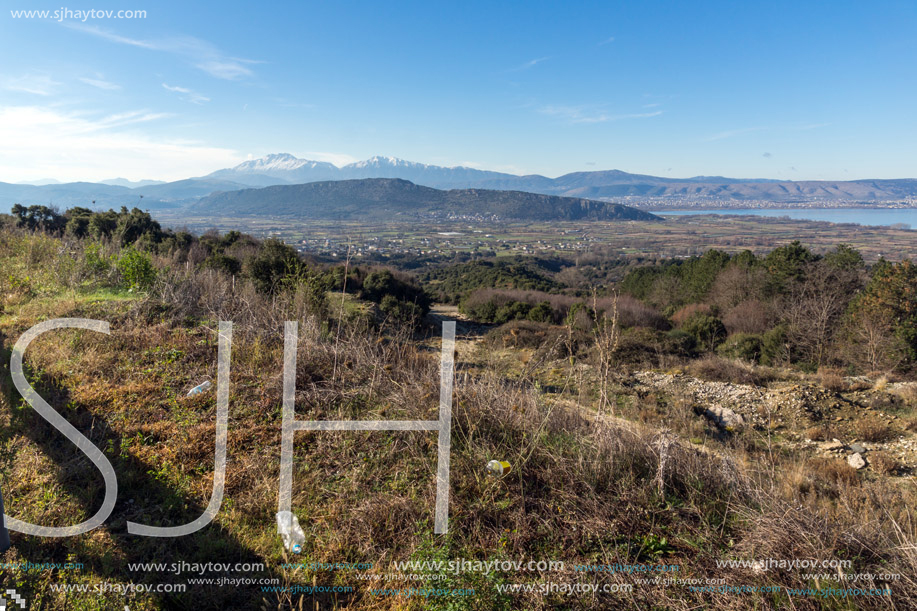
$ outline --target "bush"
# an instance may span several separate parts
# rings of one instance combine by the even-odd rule
[[[644,327],[662,330],[668,330],[670,326],[667,320],[659,312],[642,302],[627,295],[618,295],[617,302],[618,323],[622,327]],[[596,305],[600,311],[604,310],[607,317],[611,318],[612,301],[605,297]]]
[[[295,250],[278,239],[270,239],[263,242],[257,255],[247,262],[247,274],[251,279],[259,292],[266,294],[274,294],[281,288],[282,280],[289,275],[295,275],[299,270],[301,263]]]
[[[544,323],[520,320],[515,320],[489,331],[485,337],[485,341],[489,346],[505,348],[507,345],[516,348],[538,348],[548,343],[556,341],[559,329]]]
[[[789,355],[788,354],[786,329],[782,326],[778,326],[762,334],[762,350],[760,362],[764,365],[776,365],[787,360]]]
[[[719,319],[708,314],[698,313],[687,320],[682,326],[682,330],[694,337],[700,349],[705,350],[714,350],[726,337],[727,332],[725,327]]]
[[[583,331],[591,331],[595,320],[595,312],[583,302],[579,302],[574,304],[569,310],[563,323],[574,330]]]
[[[690,319],[701,314],[712,315],[712,311],[710,306],[706,304],[689,304],[675,311],[671,316],[672,323],[677,326],[682,326]]]
[[[151,287],[156,278],[157,272],[153,265],[149,256],[131,247],[123,251],[117,262],[117,268],[121,275],[123,281],[130,290],[146,290]]]
[[[823,367],[819,369],[817,374],[819,382],[824,389],[834,392],[840,392],[845,391],[849,388],[846,382],[845,382],[842,374],[839,370],[831,368],[825,368]]]
[[[112,265],[112,257],[106,256],[100,243],[97,242],[87,243],[84,249],[84,263],[87,270],[90,274],[97,276],[104,276],[110,272]]]
[[[494,322],[501,324],[514,320],[521,320],[527,318],[532,306],[523,302],[514,301],[504,305],[497,310],[494,317]]]
[[[362,283],[361,297],[382,305],[387,297],[391,297],[396,301],[409,305],[415,313],[410,317],[423,317],[429,310],[430,300],[428,295],[407,276],[393,274],[391,270],[384,269],[370,272],[365,278]],[[392,300],[387,300],[388,308],[396,308]]]
[[[528,320],[533,322],[550,323],[553,319],[553,311],[549,302],[543,301],[534,306],[528,311],[527,318]]]
[[[413,303],[402,301],[391,295],[385,295],[382,299],[379,305],[379,309],[390,319],[403,324],[414,325],[425,313],[421,307]]]
[[[902,468],[901,463],[891,455],[885,452],[875,452],[870,454],[869,459],[870,466],[878,473],[885,475],[893,475]]]
[[[763,348],[763,342],[761,336],[752,334],[738,333],[728,337],[726,341],[717,348],[717,353],[724,357],[738,359],[756,363],[760,362]]]
[[[212,254],[204,261],[203,266],[212,269],[225,272],[230,275],[236,275],[240,273],[241,269],[241,263],[235,258],[219,253]]]
[[[696,341],[694,337],[688,333],[680,329],[673,329],[666,334],[666,338],[665,347],[667,352],[680,356],[687,357],[693,357],[696,353]]]
[[[891,428],[886,425],[865,420],[861,420],[855,424],[855,432],[859,440],[869,442],[879,443],[889,441],[894,438],[894,433]]]
[[[732,333],[761,334],[767,331],[773,323],[773,315],[771,306],[758,300],[747,300],[738,304],[726,312],[723,317],[723,321],[728,331]]]
[[[692,362],[688,367],[689,373],[695,377],[711,381],[762,386],[773,380],[773,376],[765,370],[738,362],[711,355]]]

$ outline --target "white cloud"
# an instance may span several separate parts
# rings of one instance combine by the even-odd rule
[[[165,83],[162,83],[163,88],[169,91],[182,94],[184,95],[183,99],[195,104],[201,105],[210,101],[210,98],[186,88],[177,86],[171,86]]]
[[[93,87],[100,89],[109,91],[120,90],[122,86],[107,81],[100,77],[94,78],[84,78],[86,77],[77,79],[82,82]]]
[[[208,173],[217,169],[235,165],[243,159],[236,151],[212,146],[195,141],[154,137],[137,130],[138,125],[160,120],[168,115],[139,110],[105,116],[89,113],[66,113],[54,108],[30,106],[6,106],[0,109],[0,181],[14,182],[53,177],[63,181],[84,180],[102,180],[115,175],[135,180],[147,178],[174,180]]]
[[[67,26],[112,42],[155,51],[170,53],[181,57],[197,68],[217,78],[231,80],[252,76],[253,72],[248,66],[263,62],[227,56],[210,42],[190,36],[180,36],[151,40],[132,39],[97,27],[68,23]]]
[[[41,74],[30,74],[17,77],[10,77],[3,80],[1,85],[4,90],[27,93],[44,96],[49,96],[53,94],[60,83],[53,80],[50,76]]]
[[[576,124],[585,124],[609,122],[631,119],[649,118],[659,116],[663,114],[662,110],[640,113],[612,114],[604,111],[594,106],[578,106],[548,105],[537,109],[542,114],[559,117]]]
[[[615,37],[609,37],[603,41],[598,44],[598,46],[603,46],[611,43],[615,41]]]

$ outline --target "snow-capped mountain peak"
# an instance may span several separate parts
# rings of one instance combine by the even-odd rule
[[[298,158],[288,153],[279,153],[277,154],[271,154],[257,159],[246,161],[232,168],[235,171],[253,173],[263,173],[271,171],[291,171],[303,168],[310,168],[328,167],[333,165],[329,163]]]
[[[344,167],[347,168],[358,169],[387,167],[392,168],[425,168],[430,167],[425,164],[407,161],[399,158],[388,156],[374,156],[366,160],[353,163]]]
[[[265,186],[275,184],[295,184],[322,181],[373,178],[400,178],[426,186],[447,187],[461,186],[490,179],[506,178],[507,175],[464,167],[444,167],[409,161],[390,156],[376,156],[340,167],[330,163],[298,158],[288,153],[277,153],[244,162],[232,168],[211,173],[208,177],[234,181],[253,186]]]

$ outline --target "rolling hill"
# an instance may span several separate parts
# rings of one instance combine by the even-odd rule
[[[328,219],[347,220],[403,218],[423,216],[475,216],[538,221],[571,220],[662,220],[657,216],[631,207],[592,200],[514,191],[475,189],[440,190],[415,184],[401,179],[375,178],[276,186],[211,194],[190,207],[191,212],[224,215],[274,215],[302,219]]]

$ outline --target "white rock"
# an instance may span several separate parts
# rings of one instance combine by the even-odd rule
[[[741,415],[730,409],[719,406],[711,406],[705,410],[705,415],[712,420],[721,428],[728,429],[739,429],[743,427],[745,423],[744,419]]]

